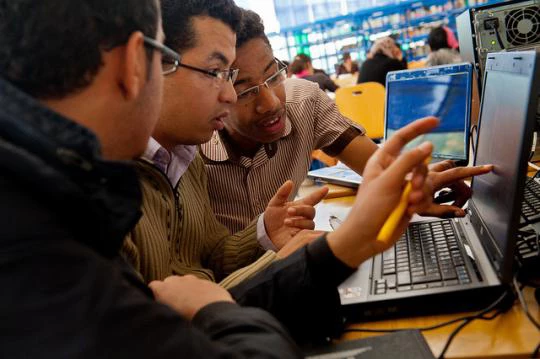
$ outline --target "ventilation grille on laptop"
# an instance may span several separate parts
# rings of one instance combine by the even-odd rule
[[[506,30],[506,34],[508,42],[516,46],[531,44],[537,43],[540,39],[540,7],[536,6],[522,8],[513,10],[508,13],[505,18]]]

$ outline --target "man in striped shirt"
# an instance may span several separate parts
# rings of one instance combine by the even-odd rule
[[[220,129],[236,98],[232,83],[238,71],[230,68],[235,55],[235,33],[242,12],[231,0],[202,0],[189,2],[174,0],[162,0],[161,4],[166,44],[182,56],[181,62],[164,54],[162,69],[165,74],[163,104],[157,126],[142,157],[137,163],[143,195],[142,218],[126,237],[123,249],[125,257],[142,276],[145,281],[161,280],[169,276],[190,274],[219,283],[226,288],[232,287],[266,267],[277,259],[285,257],[309,240],[318,236],[319,232],[303,232],[297,235],[300,230],[313,228],[314,206],[326,193],[324,189],[300,201],[286,203],[293,186],[290,182],[276,190],[274,200],[264,206],[266,215],[255,219],[238,230],[231,232],[216,219],[209,201],[204,165],[194,146],[207,141],[212,135],[214,129]]]
[[[286,79],[286,68],[274,55],[260,18],[256,13],[244,10],[242,29],[237,34],[235,67],[240,70],[234,85],[238,98],[230,117],[225,121],[223,130],[214,132],[212,139],[200,147],[208,175],[208,186],[213,208],[219,220],[232,231],[239,230],[261,213],[277,188],[287,179],[292,179],[295,184],[292,198],[307,175],[313,149],[321,149],[330,156],[336,157],[361,175],[366,163],[378,147],[364,134],[364,130],[340,114],[334,102],[313,83],[299,79]],[[432,204],[425,214],[436,216],[465,216],[464,211],[460,208],[470,196],[470,189],[461,179],[488,172],[488,167],[453,168],[453,161],[443,161],[431,168],[430,176],[435,188],[451,187],[457,197],[453,205]]]

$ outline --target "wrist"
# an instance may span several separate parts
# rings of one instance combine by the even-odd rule
[[[372,240],[368,239],[361,239],[361,235],[356,230],[356,234],[351,234],[344,230],[343,231],[341,226],[338,230],[328,233],[326,237],[330,250],[333,252],[334,256],[347,265],[352,268],[357,268],[362,263],[376,254],[373,248],[370,244]]]

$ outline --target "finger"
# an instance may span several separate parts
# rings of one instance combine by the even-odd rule
[[[277,191],[273,197],[269,200],[268,206],[280,206],[284,205],[287,201],[293,189],[294,185],[294,184],[291,180],[287,180]]]
[[[423,144],[399,156],[387,169],[386,178],[395,186],[400,184],[408,173],[414,170],[415,167],[422,166],[422,163],[430,156],[433,146],[430,142],[424,142]]]
[[[420,189],[424,187],[425,182],[427,178],[428,169],[426,165],[424,164],[420,164],[419,166],[415,167],[413,171],[413,175],[411,180],[412,190]]]
[[[307,229],[312,230],[316,227],[314,221],[306,219],[302,217],[292,217],[294,218],[289,218],[285,219],[284,224],[290,227],[293,227],[299,229]]]
[[[296,205],[287,209],[287,214],[291,216],[303,217],[307,219],[312,219],[315,217],[316,211],[314,207],[310,205]]]
[[[445,160],[443,161],[437,162],[430,165],[429,170],[435,172],[440,172],[448,170],[456,167],[456,165],[454,161],[450,160]]]
[[[420,135],[428,132],[434,128],[439,124],[439,120],[434,117],[427,117],[416,121],[415,121],[395,132],[383,146],[381,147],[382,151],[392,156],[398,156],[406,144]]]
[[[305,204],[313,206],[319,203],[328,194],[329,188],[325,186],[321,188],[297,201],[293,202],[293,205],[297,203]]]
[[[482,165],[484,166],[464,167],[458,167],[446,170],[437,174],[434,178],[435,183],[434,184],[435,188],[438,189],[442,188],[454,182],[476,176],[488,173],[493,170],[493,165]]]
[[[443,218],[465,217],[465,211],[461,208],[454,206],[446,205],[432,204],[429,208],[424,211],[417,212],[424,216],[429,216]]]

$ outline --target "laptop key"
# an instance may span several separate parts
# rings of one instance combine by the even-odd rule
[[[454,280],[445,280],[444,283],[445,286],[451,286],[458,285],[459,283],[457,279],[452,279]]]
[[[413,276],[412,279],[412,283],[425,283],[429,282],[440,281],[441,280],[441,276],[437,273],[438,274],[431,274],[420,276]]]
[[[397,275],[397,282],[399,286],[403,285],[407,285],[411,283],[410,273],[408,272],[398,272]]]

